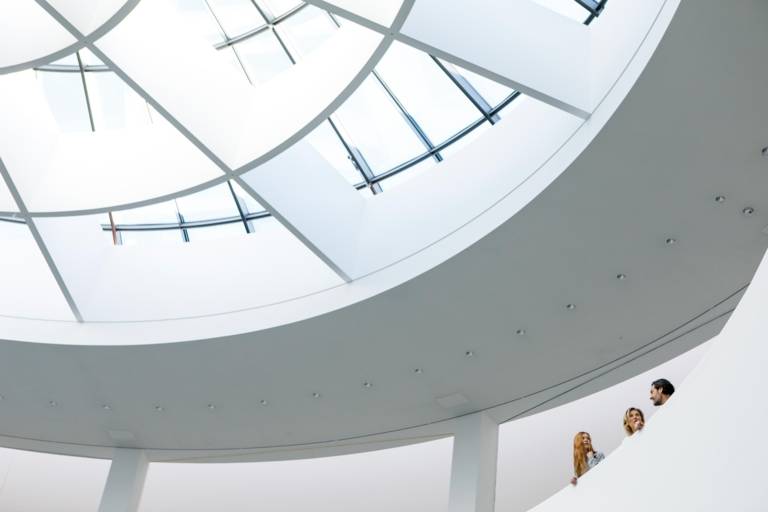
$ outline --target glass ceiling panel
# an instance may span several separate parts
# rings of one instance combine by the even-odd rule
[[[192,221],[230,217],[235,217],[239,216],[236,204],[228,185],[224,183],[187,196],[180,197],[176,200],[176,204],[178,211],[183,217],[185,221]]]
[[[127,128],[143,126],[150,124],[151,120],[148,107],[146,101],[125,84],[118,76],[111,72],[88,72],[85,76],[94,123],[95,130],[106,130]]]
[[[184,24],[190,27],[190,31],[201,36],[212,45],[220,42],[224,39],[224,34],[214,18],[204,0],[167,0],[169,4],[179,15],[179,22]]]
[[[250,0],[207,0],[209,6],[216,19],[218,20],[227,36],[232,37],[242,34],[262,25],[266,23]]]
[[[424,130],[431,140],[436,143],[447,139],[452,135],[479,118],[481,114],[460,90],[426,53],[417,50],[395,41],[376,68],[396,96]]]
[[[424,147],[398,111],[385,91],[372,77],[368,77],[343,105],[339,109],[336,115],[343,124],[346,131],[351,134],[354,144],[362,153],[375,174],[383,172],[423,152]]]
[[[328,121],[320,125],[308,135],[307,140],[321,155],[327,161],[351,184],[356,184],[363,181],[363,177],[355,167],[346,149]]]
[[[288,12],[302,4],[302,2],[298,0],[258,0],[259,5],[263,5],[269,9],[272,14],[276,16],[280,16]]]
[[[43,91],[55,120],[62,131],[67,132],[83,132],[91,129],[82,81],[80,73],[71,72],[49,72],[37,71],[36,76],[41,84]]]
[[[436,61],[428,55],[396,41],[376,67],[376,75],[370,75],[333,116],[338,133],[330,121],[321,124],[308,135],[308,140],[333,167],[351,184],[361,187],[365,182],[362,171],[371,179],[393,169],[400,170],[376,185],[374,192],[405,182],[435,165],[437,159],[453,154],[491,126],[483,118],[483,112],[504,102],[514,90],[458,66]],[[218,54],[253,84],[263,83],[293,65],[290,57],[301,58],[320,46],[337,31],[337,23],[350,23],[313,6],[294,0],[164,0],[178,13],[180,20],[213,45],[219,45]],[[66,131],[90,131],[86,88],[96,131],[167,122],[87,50],[79,52],[85,67],[83,78],[74,53],[37,72],[57,123]],[[180,223],[180,213],[185,223],[225,218],[239,218],[241,211],[252,221],[263,216],[264,208],[233,182],[236,201],[226,184],[169,202],[125,211],[113,212],[117,225],[158,224],[175,225],[176,229],[160,231],[123,231],[123,241],[129,243],[144,235],[178,242],[189,239],[188,233],[182,237],[179,232],[188,229]],[[574,0],[534,0],[542,5],[581,22],[590,14]],[[231,234],[246,232],[241,218],[224,229]],[[223,45],[232,37],[253,31],[263,26],[263,31]],[[426,152],[432,147],[448,143],[440,152],[429,157]],[[506,115],[520,101],[513,101],[502,113]],[[221,225],[208,228],[190,227],[188,231],[216,229]],[[360,188],[362,194],[371,195],[371,188]],[[265,26],[265,17],[278,22]],[[0,188],[0,212],[4,192]],[[352,160],[360,161],[360,170]],[[467,127],[477,127],[467,133]]]
[[[299,54],[305,56],[320,46],[332,36],[338,28],[327,12],[312,6],[307,6],[276,26],[281,36],[284,34],[286,40]]]
[[[291,67],[292,63],[282,48],[271,28],[239,43],[234,47],[246,71],[251,82],[255,84],[263,83],[279,73]]]

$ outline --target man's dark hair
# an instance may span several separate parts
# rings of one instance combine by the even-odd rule
[[[662,379],[655,380],[652,384],[652,386],[657,389],[661,389],[662,393],[668,396],[670,396],[674,393],[675,389],[671,382],[666,379]]]

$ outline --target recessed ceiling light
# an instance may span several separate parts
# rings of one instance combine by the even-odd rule
[[[465,353],[465,357],[467,357],[469,358],[474,356],[474,352],[471,350],[467,350]]]
[[[524,329],[518,329],[516,332],[517,335],[522,336],[526,334],[526,330]]]
[[[670,237],[665,240],[666,245],[673,245],[677,243],[677,239]]]
[[[264,399],[261,399],[259,403],[263,406],[264,406],[268,405],[268,401]]]
[[[162,412],[164,411],[164,407],[160,405],[155,405],[154,408],[155,411],[158,412]]]
[[[47,404],[51,407],[55,407],[59,404],[54,400],[52,400]]]
[[[565,306],[567,310],[574,310],[576,306],[572,303],[570,303]]]
[[[321,395],[319,392],[313,392],[312,395],[313,398],[318,399],[322,396]]]
[[[755,213],[755,209],[749,205],[742,210],[743,215],[748,216],[750,216],[754,214]]]
[[[715,201],[718,203],[721,203],[725,202],[726,198],[724,195],[719,195],[715,197]]]
[[[210,410],[214,410],[216,408],[215,404],[211,403],[210,402],[207,406],[208,409]]]
[[[616,278],[619,280],[625,280],[627,278],[626,274],[622,273],[620,273],[616,275]]]
[[[764,157],[768,158],[768,146],[762,149],[761,152]]]
[[[413,371],[416,374],[421,374],[423,373],[423,369],[421,368],[414,368]]]
[[[108,411],[112,409],[110,405],[108,404],[104,404],[100,407],[104,410]]]
[[[371,388],[372,387],[372,383],[370,381],[367,381],[363,382],[363,387],[367,388]]]

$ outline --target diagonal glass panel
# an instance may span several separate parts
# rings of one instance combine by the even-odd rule
[[[313,6],[308,6],[295,14],[287,18],[276,26],[282,35],[283,31],[300,55],[307,55],[317,48],[330,38],[337,29],[337,26],[326,12],[319,9]]]
[[[265,31],[238,43],[234,48],[251,82],[255,84],[264,83],[279,73],[290,68],[292,64],[271,29]]]
[[[372,77],[368,77],[358,89],[339,109],[336,114],[348,132],[352,135],[354,144],[362,153],[375,174],[385,171],[423,152],[423,146],[392,103],[386,93]]]
[[[481,116],[477,110],[461,91],[435,63],[427,54],[401,43],[395,42],[377,66],[377,70],[396,96],[434,143],[445,140]]]
[[[260,15],[250,0],[207,0],[212,12],[221,25],[227,36],[232,37],[242,34],[248,31],[265,24],[265,20]]]

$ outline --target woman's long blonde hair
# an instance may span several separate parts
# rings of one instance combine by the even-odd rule
[[[577,478],[582,476],[589,469],[587,463],[587,452],[584,448],[582,438],[584,434],[590,437],[590,446],[591,444],[591,436],[586,432],[579,432],[574,436],[573,445],[573,457],[574,471]],[[596,452],[594,446],[592,446],[592,453]]]
[[[635,407],[631,407],[625,411],[623,422],[623,427],[627,436],[631,436],[634,432],[632,428],[629,423],[629,415],[632,411],[636,411],[639,413],[640,417],[644,425],[645,421],[643,411]]]

